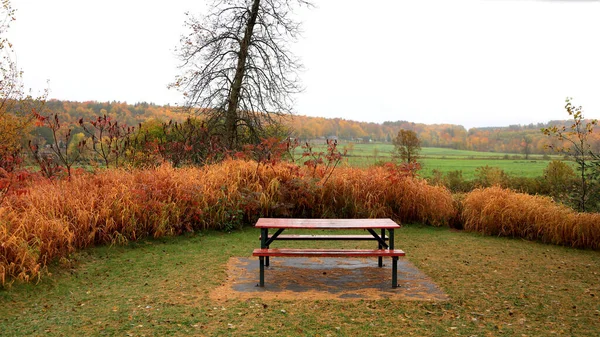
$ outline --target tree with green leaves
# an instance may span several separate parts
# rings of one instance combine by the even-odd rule
[[[532,141],[533,141],[531,136],[529,135],[524,135],[523,138],[522,142],[523,150],[523,154],[525,155],[525,159],[528,160],[531,153],[531,147]]]
[[[185,24],[192,32],[181,38],[181,46],[177,51],[182,62],[182,73],[171,86],[182,90],[186,98],[188,107],[196,110],[205,116],[210,129],[220,134],[230,149],[240,148],[244,143],[257,143],[267,125],[277,122],[277,117],[291,112],[293,103],[291,95],[300,91],[299,81],[297,75],[300,65],[287,46],[289,42],[295,40],[299,33],[299,25],[293,18],[294,10],[300,6],[311,6],[306,0],[215,0],[206,15],[198,18],[188,14],[188,19]]]
[[[556,200],[563,202],[569,199],[569,196],[575,184],[577,176],[575,172],[569,163],[559,160],[552,160],[544,170],[544,179],[548,182],[550,195]]]

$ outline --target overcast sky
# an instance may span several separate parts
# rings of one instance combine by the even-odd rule
[[[306,69],[301,75],[305,91],[296,97],[298,114],[378,122],[389,120],[404,120],[426,123],[454,123],[468,127],[534,123],[569,117],[563,109],[565,96],[573,97],[576,105],[583,105],[586,118],[600,118],[600,1],[517,0],[316,0],[316,8],[298,13],[303,21],[304,37],[294,46]],[[182,94],[166,88],[178,72],[174,50],[184,29],[184,12],[200,13],[207,1],[197,0],[142,1],[134,0],[11,0],[18,13],[9,35],[16,51],[18,64],[25,72],[25,85],[36,90],[44,89],[49,79],[50,97],[67,100],[126,101],[130,103],[145,101],[160,104],[182,104]]]

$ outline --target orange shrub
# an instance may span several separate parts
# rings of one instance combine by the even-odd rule
[[[359,169],[347,168],[336,170],[329,179],[324,179],[325,171],[315,171],[292,164],[258,165],[255,161],[227,160],[220,163],[200,168],[187,168],[175,169],[167,165],[152,169],[130,171],[114,169],[73,176],[70,180],[32,182],[25,193],[8,195],[0,208],[0,285],[13,278],[27,281],[39,276],[46,264],[79,249],[98,244],[121,243],[146,237],[158,237],[205,229],[229,229],[254,222],[259,216],[282,217],[318,217],[363,218],[388,217],[402,221],[416,221],[438,225],[446,223],[455,213],[451,195],[446,188],[430,186],[423,180],[401,175],[384,168]]]
[[[398,173],[382,167],[373,167],[368,169],[342,168],[335,172],[322,189],[321,215],[325,217],[368,218],[389,217],[404,222],[420,222],[435,225],[445,225],[455,214],[451,193],[445,187],[428,185],[427,181],[409,176],[403,176]]]
[[[553,202],[551,198],[518,193],[498,187],[492,187],[484,189],[477,189],[468,194],[463,202],[462,216],[465,230],[475,231],[490,235],[517,237],[549,243],[575,247],[596,249],[600,248],[600,213],[578,213],[567,207]]]

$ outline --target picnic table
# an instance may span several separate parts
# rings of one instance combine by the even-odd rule
[[[397,265],[398,257],[406,255],[402,250],[394,249],[394,230],[401,227],[390,219],[303,219],[281,218],[260,218],[254,227],[261,229],[261,248],[253,250],[253,256],[259,256],[260,272],[259,286],[264,288],[264,276],[265,266],[269,267],[269,257],[378,257],[378,266],[383,267],[382,257],[392,257],[392,287],[397,288]],[[270,248],[272,242],[280,240],[318,241],[323,240],[344,241],[371,240],[377,242],[379,249],[316,249],[312,248],[304,249]],[[370,233],[365,235],[345,234],[338,235],[292,234],[281,234],[288,229],[313,230],[353,230],[360,229]],[[276,230],[273,234],[269,235],[269,229]]]

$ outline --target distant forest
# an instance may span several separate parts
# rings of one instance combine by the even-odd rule
[[[540,129],[551,125],[570,126],[570,121],[552,121],[545,123],[499,127],[473,128],[466,130],[462,125],[444,124],[423,124],[404,121],[390,121],[380,124],[376,123],[360,122],[336,118],[311,117],[294,115],[285,117],[281,122],[289,128],[291,136],[302,140],[317,141],[327,138],[337,137],[337,139],[355,142],[391,142],[400,129],[416,131],[423,147],[438,147],[489,152],[524,153],[553,153],[545,147],[553,140],[541,133]],[[190,115],[183,109],[175,106],[162,106],[144,102],[133,104],[118,102],[79,102],[55,100],[50,100],[46,102],[44,115],[57,114],[61,122],[72,125],[75,133],[79,132],[78,122],[82,117],[86,122],[104,115],[129,126],[137,126],[141,123],[152,122],[167,122],[171,120],[181,122]],[[52,136],[50,130],[37,126],[31,133],[35,137],[40,137],[50,141]],[[600,130],[596,130],[591,136],[594,151],[600,152]]]

